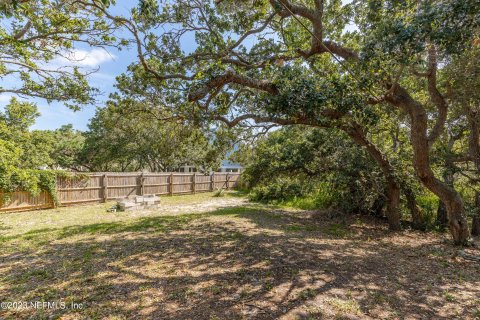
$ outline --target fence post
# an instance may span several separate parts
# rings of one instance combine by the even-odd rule
[[[144,174],[142,171],[140,178],[140,195],[143,196],[144,194]]]
[[[102,179],[103,191],[103,202],[107,202],[108,198],[108,185],[107,174],[104,174]]]
[[[192,182],[192,186],[193,194],[197,193],[196,192],[196,172],[193,173]]]
[[[214,178],[215,172],[212,172],[211,175],[211,183],[210,188],[213,193],[214,190],[214,186],[215,182]]]
[[[48,193],[49,199],[49,203],[50,203],[52,208],[54,208],[58,205],[60,205],[60,198],[59,194],[58,187],[60,184],[60,177],[57,176],[56,179],[55,192],[57,196],[57,199],[58,203],[55,203],[52,196],[49,194]]]
[[[173,173],[171,173],[169,179],[169,193],[171,197],[173,194]]]

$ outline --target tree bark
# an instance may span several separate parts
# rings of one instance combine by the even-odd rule
[[[412,228],[416,230],[420,230],[424,231],[426,228],[427,224],[421,210],[417,204],[414,192],[409,188],[404,188],[403,192],[405,195],[407,202],[407,207],[408,207],[411,214],[412,220]]]
[[[448,223],[448,215],[445,203],[440,199],[437,211],[436,224],[442,231],[447,227]],[[447,155],[445,161],[445,166],[443,174],[443,180],[446,184],[452,188],[454,187],[453,163],[452,162],[449,155]],[[455,140],[450,139],[447,147],[449,152],[451,152]]]
[[[476,191],[475,194],[475,204],[476,208],[475,209],[475,213],[473,217],[472,223],[472,227],[471,232],[472,236],[479,236],[480,234],[480,192]]]
[[[387,209],[386,214],[390,230],[401,230],[401,213],[399,205],[400,205],[400,186],[395,176],[394,168],[386,158],[375,145],[368,140],[361,126],[357,122],[352,122],[347,125],[341,126],[341,129],[349,135],[358,145],[363,146],[370,156],[374,159],[381,169],[385,177],[387,186],[386,187]]]
[[[469,151],[470,155],[473,159],[477,170],[477,174],[480,173],[480,124],[476,110],[466,106],[470,128],[469,145]],[[480,192],[476,191],[475,194],[475,212],[472,221],[472,225],[471,234],[474,236],[480,236]]]
[[[413,149],[414,165],[416,173],[420,180],[426,187],[440,198],[445,204],[449,219],[449,228],[455,243],[459,245],[465,245],[469,237],[469,232],[463,201],[459,194],[445,183],[436,178],[430,166],[429,145],[429,140],[427,136],[428,120],[426,112],[422,105],[413,99],[403,87],[396,86],[394,92],[386,98],[388,102],[406,111],[409,115],[411,122],[411,133],[410,138]]]
[[[400,199],[400,187],[394,179],[389,179],[387,183],[387,218],[390,230],[401,230],[401,222]]]
[[[448,224],[448,216],[445,204],[444,203],[441,199],[439,202],[439,203],[437,211],[436,221],[436,225],[438,226],[440,230],[444,230],[447,226]]]

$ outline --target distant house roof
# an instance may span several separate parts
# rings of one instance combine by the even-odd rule
[[[223,160],[221,163],[221,168],[234,168],[239,169],[244,168],[238,163],[234,163],[228,160]]]

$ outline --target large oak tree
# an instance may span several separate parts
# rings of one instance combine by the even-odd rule
[[[475,0],[407,1],[369,0],[344,4],[339,0],[268,0],[233,1],[229,0],[208,1],[188,0],[179,2],[143,0],[130,17],[117,17],[97,6],[111,19],[129,30],[138,53],[139,63],[129,68],[130,91],[154,90],[168,102],[158,106],[171,109],[180,116],[193,116],[203,123],[222,122],[229,126],[249,126],[261,124],[327,126],[342,129],[367,148],[379,150],[369,140],[371,126],[382,113],[406,117],[402,124],[410,132],[411,162],[421,183],[439,197],[446,206],[451,234],[456,244],[465,244],[469,236],[463,200],[453,188],[436,176],[431,166],[431,149],[444,130],[449,104],[438,84],[439,63],[457,54],[474,42],[479,20],[479,5]],[[374,155],[389,179],[391,214],[398,210],[399,180],[388,168],[388,161],[383,154]]]

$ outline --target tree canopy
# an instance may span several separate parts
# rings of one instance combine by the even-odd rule
[[[98,1],[78,1],[74,0],[58,1],[47,1],[34,0],[30,1],[2,1],[0,8],[0,16],[3,22],[0,28],[1,57],[0,62],[0,76],[3,80],[0,90],[0,94],[13,94],[24,97],[39,97],[51,101],[63,101],[73,108],[93,102],[98,91],[89,84],[87,76],[96,70],[90,70],[78,67],[79,57],[75,53],[75,49],[80,45],[100,47],[121,45],[113,34],[116,27],[114,22],[102,18],[101,11],[97,9]],[[103,1],[100,6],[105,7],[110,3]]]
[[[186,165],[194,166],[205,171],[218,168],[221,159],[231,144],[228,137],[219,140],[219,135],[214,136],[208,131],[199,129],[183,121],[161,121],[170,116],[151,107],[151,101],[146,101],[139,103],[129,100],[124,100],[118,98],[109,102],[105,108],[98,109],[89,126],[89,130],[85,134],[85,146],[81,152],[79,163],[93,171],[130,171],[147,170],[153,172],[172,171]]]

